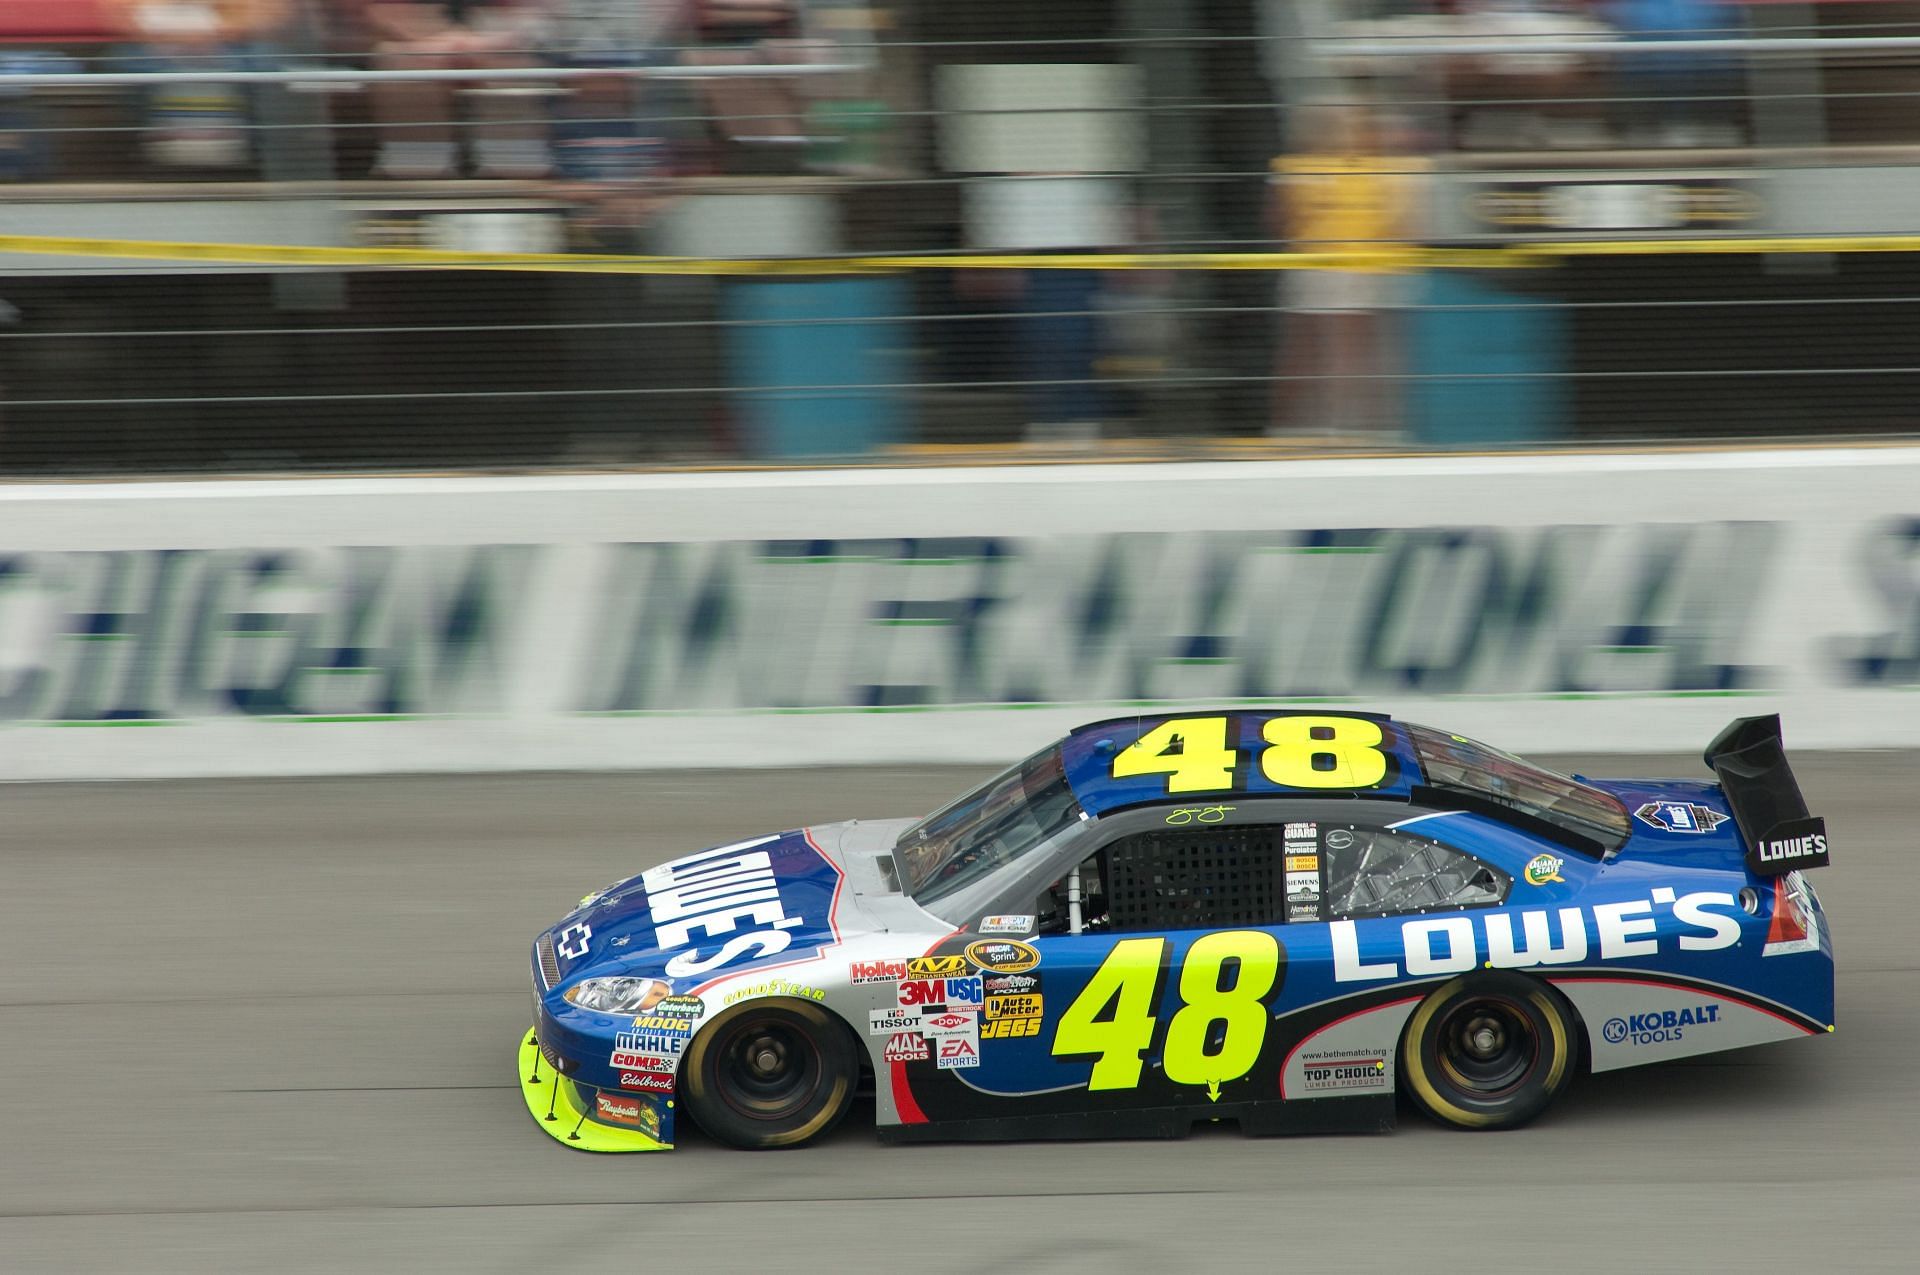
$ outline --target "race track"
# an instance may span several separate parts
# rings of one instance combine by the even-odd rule
[[[0,1016],[10,1081],[0,1093],[0,1271],[415,1270],[605,1272],[658,1270],[1091,1271],[1915,1270],[1920,1263],[1920,982],[1913,935],[1920,912],[1919,755],[1870,753],[1795,758],[1812,806],[1829,817],[1837,865],[1817,877],[1841,954],[1839,1034],[1588,1080],[1536,1127],[1500,1136],[1443,1132],[1410,1115],[1393,1136],[1251,1140],[1223,1128],[1181,1142],[880,1148],[866,1114],[814,1151],[754,1155],[725,1151],[694,1134],[663,1156],[594,1157],[561,1148],[530,1124],[513,1079],[514,1046],[527,1026],[527,941],[590,889],[681,852],[746,834],[836,818],[920,813],[977,776],[968,770],[802,771],[633,777],[576,775],[23,786],[0,789]],[[1594,761],[1591,773],[1703,775],[1696,757]]]

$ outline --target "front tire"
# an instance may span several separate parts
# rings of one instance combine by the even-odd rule
[[[687,1108],[701,1128],[717,1140],[744,1149],[769,1149],[804,1146],[835,1126],[850,1107],[859,1071],[858,1047],[840,1021],[818,1006],[802,1001],[758,1001],[741,1006],[716,1019],[691,1042],[680,1071]]]
[[[1415,1104],[1440,1123],[1473,1130],[1507,1129],[1523,1125],[1543,1112],[1570,1082],[1580,1043],[1572,1012],[1558,993],[1539,981],[1511,972],[1470,973],[1445,985],[1423,1001],[1408,1021],[1399,1052],[1402,1087]]]

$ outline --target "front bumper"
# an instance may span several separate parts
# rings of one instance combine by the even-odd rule
[[[672,1150],[673,1098],[615,1090],[601,1090],[561,1076],[541,1056],[537,1034],[531,1029],[522,1036],[518,1056],[519,1083],[530,1114],[538,1126],[556,1140],[573,1149],[607,1153]]]

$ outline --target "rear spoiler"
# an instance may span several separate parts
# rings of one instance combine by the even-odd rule
[[[1779,715],[1738,718],[1718,735],[1706,749],[1705,760],[1719,780],[1737,826],[1747,846],[1747,867],[1756,876],[1773,877],[1798,869],[1826,866],[1829,862],[1824,819],[1811,816],[1784,754]]]

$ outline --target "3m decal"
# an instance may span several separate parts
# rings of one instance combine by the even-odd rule
[[[970,944],[966,953],[967,959],[985,971],[996,974],[1020,974],[1030,970],[1040,964],[1041,956],[1038,950],[1028,944],[1010,940],[983,940]]]
[[[1259,759],[1260,773],[1274,784],[1299,789],[1375,788],[1387,778],[1390,768],[1381,725],[1368,719],[1327,715],[1297,715],[1269,718],[1263,725]],[[1169,795],[1230,790],[1240,787],[1240,752],[1228,743],[1230,719],[1225,716],[1174,718],[1154,727],[1114,755],[1109,770],[1114,780],[1164,774]],[[1232,807],[1195,807],[1190,822],[1212,822],[1199,817],[1202,811],[1224,811]]]
[[[1650,826],[1671,832],[1694,834],[1710,833],[1730,817],[1701,804],[1672,801],[1650,801],[1635,809],[1635,817]]]
[[[1564,879],[1560,874],[1560,870],[1564,863],[1564,859],[1545,853],[1536,856],[1528,862],[1523,871],[1523,877],[1529,885],[1540,886],[1550,883],[1564,883]]]
[[[1181,1005],[1167,1025],[1162,1052],[1164,1075],[1175,1084],[1203,1085],[1216,1101],[1221,1085],[1247,1074],[1264,1044],[1269,1015],[1267,1001],[1283,983],[1285,958],[1276,937],[1263,931],[1222,931],[1201,936],[1187,951],[1177,987]],[[1080,994],[1062,1014],[1050,1052],[1057,1058],[1095,1057],[1088,1087],[1092,1091],[1138,1087],[1145,1052],[1153,1045],[1157,1025],[1155,1016],[1168,944],[1165,938],[1138,938],[1118,941]]]
[[[964,975],[969,971],[965,955],[947,955],[943,956],[926,956],[911,958],[906,962],[908,977],[914,979],[936,978],[951,975]]]
[[[947,979],[917,979],[900,982],[897,986],[897,1001],[900,1006],[907,1007],[945,1004],[947,999]]]

